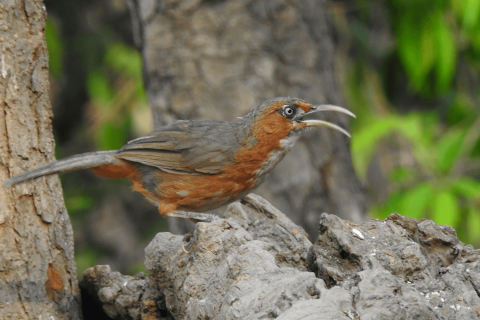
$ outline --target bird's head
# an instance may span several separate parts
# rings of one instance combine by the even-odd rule
[[[252,173],[257,177],[255,181],[255,187],[262,183],[271,171],[292,148],[302,132],[308,128],[324,126],[337,130],[350,137],[349,133],[342,128],[334,124],[320,120],[303,119],[309,115],[321,111],[334,111],[343,113],[355,117],[355,115],[346,109],[340,107],[329,105],[313,105],[303,100],[297,98],[283,97],[279,97],[267,100],[253,109],[247,116],[241,118],[237,123],[240,129],[239,132],[242,147],[236,156],[237,162],[237,167],[242,167],[243,171]]]
[[[283,97],[279,97],[267,100],[252,110],[251,115],[255,124],[253,129],[259,134],[273,134],[281,138],[294,134],[300,133],[303,129],[322,126],[331,128],[341,132],[349,137],[351,136],[346,130],[332,123],[326,121],[309,119],[304,119],[307,115],[322,111],[331,111],[340,112],[355,117],[353,113],[344,108],[332,105],[313,105],[303,100],[297,98]]]

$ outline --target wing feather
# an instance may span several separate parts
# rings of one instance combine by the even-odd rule
[[[233,160],[236,148],[239,144],[234,134],[235,130],[231,127],[233,123],[216,121],[179,121],[174,124],[128,142],[115,156],[122,159],[155,167],[167,172],[183,174],[197,174],[201,173],[216,174],[222,172],[222,168]]]

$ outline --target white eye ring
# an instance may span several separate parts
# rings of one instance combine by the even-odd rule
[[[285,115],[289,116],[293,115],[294,111],[293,108],[286,106],[284,109],[284,111]]]

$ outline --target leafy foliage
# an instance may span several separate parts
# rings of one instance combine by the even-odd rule
[[[140,56],[137,51],[118,42],[114,42],[108,45],[104,58],[104,63],[88,75],[87,88],[93,104],[91,120],[93,137],[99,150],[119,149],[128,140],[129,132],[136,131],[142,133],[146,133],[151,130],[150,121],[146,121],[140,128],[133,128],[132,120],[135,113],[148,109],[141,72],[142,65]]]
[[[52,18],[48,18],[46,22],[45,33],[46,41],[48,45],[49,57],[49,68],[50,72],[54,77],[58,77],[62,74],[63,70],[62,64],[63,48],[62,42],[59,33],[58,27],[56,22]]]
[[[357,114],[359,120],[352,122],[352,156],[358,175],[367,182],[370,171],[381,170],[386,178],[388,186],[388,195],[382,199],[372,194],[371,214],[382,219],[394,211],[415,218],[430,218],[441,224],[452,225],[457,229],[462,240],[469,243],[479,244],[480,210],[480,129],[479,90],[472,89],[480,85],[480,2],[475,0],[459,1],[422,1],[392,0],[383,6],[390,20],[383,26],[391,41],[386,43],[368,41],[377,30],[369,26],[374,24],[373,5],[364,7],[365,2],[358,1],[359,12],[347,17],[349,29],[341,25],[342,20],[337,18],[337,25],[359,41],[349,44],[361,52],[347,58],[348,65],[345,76],[346,94],[350,106]],[[372,167],[373,163],[381,163],[382,169]]]

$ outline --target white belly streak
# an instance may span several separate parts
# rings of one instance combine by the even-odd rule
[[[293,147],[300,135],[298,134],[292,133],[284,139],[280,140],[280,145],[282,148],[282,150],[273,150],[270,154],[268,160],[264,163],[260,169],[256,170],[255,174],[257,174],[258,178],[256,185],[259,185],[266,178],[266,174],[270,172],[283,158]]]

